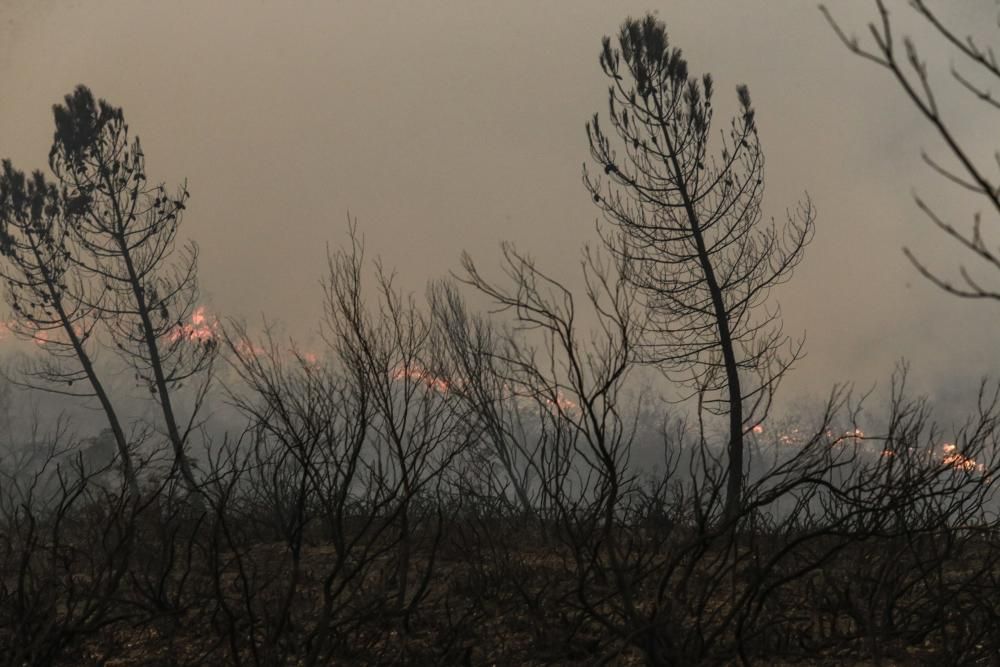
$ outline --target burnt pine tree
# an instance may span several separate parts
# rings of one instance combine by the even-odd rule
[[[609,224],[599,228],[606,244],[620,259],[627,277],[639,290],[652,319],[648,334],[639,346],[641,357],[699,396],[699,408],[728,418],[727,471],[725,515],[730,520],[737,515],[744,482],[744,435],[764,419],[779,381],[801,353],[802,343],[783,335],[778,307],[763,307],[772,288],[790,277],[814,231],[814,213],[808,198],[781,224],[763,217],[764,159],[747,87],[737,87],[740,112],[715,142],[711,142],[713,88],[711,75],[692,77],[680,50],[670,46],[665,25],[649,14],[641,20],[626,19],[619,32],[616,46],[605,36],[599,65],[610,81],[607,121],[595,114],[586,127],[592,158],[599,168],[597,173],[584,166],[584,183]]]
[[[82,85],[53,109],[56,130],[48,161],[55,181],[49,182],[38,172],[29,179],[5,162],[0,180],[0,248],[6,260],[0,270],[15,317],[14,331],[42,343],[47,354],[29,371],[28,383],[53,392],[97,396],[115,434],[124,472],[132,488],[136,488],[134,467],[122,425],[93,361],[98,347],[111,348],[134,373],[136,382],[160,407],[162,431],[174,454],[175,468],[192,493],[198,486],[187,453],[189,436],[212,374],[208,372],[218,351],[214,339],[189,335],[188,323],[197,300],[197,249],[193,242],[178,248],[177,235],[188,197],[186,186],[169,193],[164,184],[148,184],[140,140],[131,137],[122,110],[96,98]],[[195,401],[184,421],[174,403],[175,390],[186,380],[196,381]]]
[[[14,315],[9,326],[16,335],[40,344],[47,354],[32,359],[22,376],[13,378],[15,382],[53,393],[96,398],[104,412],[115,440],[123,476],[132,494],[139,491],[129,444],[121,420],[94,362],[94,331],[100,321],[98,308],[92,305],[100,302],[100,296],[88,289],[89,282],[81,277],[78,264],[73,263],[68,229],[75,224],[73,211],[67,209],[56,185],[36,171],[29,177],[14,168],[9,160],[4,160],[0,174],[0,252],[6,261],[0,262],[0,276],[5,284],[6,299]]]
[[[185,329],[197,302],[197,247],[192,243],[177,247],[178,232],[189,194],[184,184],[171,193],[163,184],[149,184],[146,177],[145,158],[138,138],[131,137],[122,110],[94,97],[86,87],[80,86],[53,109],[56,130],[48,161],[69,212],[70,259],[77,265],[90,293],[100,298],[87,299],[83,290],[79,296],[103,323],[107,342],[133,371],[139,386],[146,388],[160,409],[163,430],[174,454],[175,468],[191,491],[198,489],[187,451],[199,403],[204,396],[217,347],[213,338],[192,338]],[[173,391],[189,378],[199,381],[196,403],[185,421],[181,418],[174,403]]]

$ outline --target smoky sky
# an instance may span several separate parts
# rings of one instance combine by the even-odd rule
[[[177,2],[4,0],[0,5],[0,154],[22,169],[43,167],[52,135],[51,107],[80,82],[124,110],[133,132],[142,138],[150,179],[175,184],[186,178],[192,196],[182,230],[201,247],[200,279],[206,305],[218,315],[281,322],[288,333],[309,341],[320,315],[326,246],[345,242],[348,212],[357,218],[369,253],[395,268],[401,285],[420,294],[426,281],[454,270],[464,249],[489,268],[505,239],[530,252],[547,271],[579,287],[579,250],[594,241],[597,213],[581,184],[581,165],[589,159],[583,125],[594,112],[606,113],[606,82],[597,63],[601,36],[614,33],[625,17],[655,11],[696,72],[712,72],[716,83],[716,125],[723,130],[736,107],[735,85],[749,84],[766,159],[765,215],[781,218],[808,192],[818,212],[816,236],[793,279],[774,293],[788,334],[807,336],[806,355],[784,388],[787,399],[823,394],[836,382],[884,385],[899,358],[911,360],[915,388],[947,402],[965,394],[983,374],[995,371],[994,338],[998,305],[948,298],[919,276],[901,253],[905,245],[944,273],[969,260],[915,208],[914,189],[958,224],[966,224],[982,204],[934,177],[920,161],[920,149],[947,155],[887,73],[847,54],[814,4],[797,0],[742,3],[703,0],[652,4],[625,2]],[[954,94],[946,80],[953,58],[899,4],[891,6],[901,29],[914,34],[946,96],[948,118],[960,122],[965,138],[993,150],[986,109]],[[994,2],[942,4],[961,30],[997,25]],[[869,2],[830,3],[845,27],[863,37],[877,10]]]

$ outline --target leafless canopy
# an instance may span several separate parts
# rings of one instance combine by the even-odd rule
[[[712,76],[692,77],[679,49],[670,47],[664,25],[649,16],[640,21],[630,19],[621,28],[616,49],[606,36],[600,58],[601,67],[611,82],[606,125],[596,113],[587,127],[592,157],[604,174],[595,174],[584,167],[584,183],[612,226],[602,231],[608,246],[625,260],[628,278],[641,288],[655,322],[643,346],[645,358],[663,366],[675,379],[692,380],[697,388],[719,389],[725,386],[724,338],[731,338],[740,371],[754,373],[770,368],[776,353],[788,340],[781,331],[777,309],[760,312],[771,288],[789,278],[813,232],[813,209],[806,199],[784,226],[763,219],[764,158],[747,87],[737,88],[740,112],[720,138],[717,156],[710,153],[713,95]],[[771,373],[760,388],[767,387],[777,374]]]
[[[778,309],[762,310],[771,288],[789,278],[813,232],[814,213],[807,198],[783,226],[763,219],[764,158],[747,87],[737,87],[741,111],[721,137],[718,156],[710,153],[713,89],[712,76],[692,77],[680,50],[670,46],[665,25],[649,14],[642,20],[627,19],[618,35],[618,49],[605,36],[600,57],[602,70],[610,80],[608,122],[613,130],[608,134],[596,113],[587,127],[591,156],[603,174],[584,169],[584,183],[611,226],[601,231],[607,246],[619,257],[628,280],[638,287],[651,314],[651,325],[639,349],[644,359],[662,367],[670,377],[693,388],[706,408],[729,419],[729,508],[734,510],[743,473],[743,433],[764,418],[777,383],[800,353],[801,343],[793,343],[782,333]]]
[[[855,36],[848,33],[824,5],[821,10],[839,38],[852,53],[889,71],[912,104],[931,125],[954,158],[955,166],[950,168],[922,150],[921,158],[933,171],[955,186],[984,199],[994,214],[1000,214],[1000,181],[993,169],[1000,161],[1000,153],[994,151],[989,162],[977,157],[974,142],[962,139],[960,124],[946,121],[948,104],[959,102],[965,96],[983,104],[986,111],[1000,110],[1000,102],[990,86],[1000,83],[1000,65],[992,48],[973,37],[961,35],[922,0],[911,0],[910,7],[948,49],[951,79],[957,86],[956,93],[941,95],[939,83],[933,82],[928,65],[912,38],[895,33],[887,2],[876,0],[879,19],[867,24],[873,45],[867,47]],[[908,248],[904,248],[904,253],[922,275],[943,290],[959,297],[1000,299],[1000,288],[988,286],[978,274],[983,269],[992,272],[1000,269],[1000,254],[991,234],[983,231],[981,217],[977,211],[970,224],[957,224],[933,208],[921,196],[914,196],[919,209],[972,259],[972,264],[959,263],[957,280],[929,267]]]
[[[127,439],[109,394],[94,362],[101,347],[111,350],[134,374],[137,385],[158,403],[163,419],[161,425],[181,473],[190,488],[196,485],[185,451],[210,374],[206,374],[216,355],[215,338],[191,336],[189,321],[197,301],[197,248],[193,243],[177,249],[177,233],[189,194],[184,186],[171,195],[163,185],[148,185],[140,140],[131,138],[122,110],[96,98],[82,85],[53,109],[56,129],[48,163],[56,182],[48,183],[40,172],[28,178],[5,161],[0,184],[0,241],[5,259],[0,269],[15,318],[12,330],[43,345],[47,355],[29,367],[25,383],[53,392],[97,397],[112,427],[126,474],[131,477]],[[197,376],[194,405],[185,424],[178,415],[171,392]]]

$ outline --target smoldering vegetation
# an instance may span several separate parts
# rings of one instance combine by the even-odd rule
[[[804,346],[785,335],[770,289],[788,280],[812,237],[817,214],[807,197],[780,224],[763,216],[763,156],[749,90],[737,88],[738,111],[719,141],[713,138],[713,78],[694,76],[658,18],[628,19],[602,46],[599,63],[609,82],[609,109],[586,126],[593,167],[584,171],[585,190],[604,215],[594,245],[581,250],[581,276],[552,277],[523,250],[504,244],[494,272],[466,255],[455,272],[418,295],[366,250],[359,225],[349,219],[347,242],[328,250],[316,345],[302,346],[264,326],[214,319],[200,302],[197,246],[179,234],[189,191],[147,181],[145,155],[121,111],[80,85],[57,106],[48,173],[25,174],[5,160],[0,175],[0,278],[12,315],[5,327],[24,347],[6,363],[0,401],[0,665],[437,665],[996,664],[1000,655],[1000,502],[997,491],[1000,386],[985,380],[957,423],[951,408],[939,427],[932,404],[907,390],[907,364],[899,364],[878,401],[838,386],[816,407],[780,415],[775,398]],[[880,55],[863,53],[901,77],[885,14]],[[971,238],[940,225],[980,257],[985,252],[978,219]],[[963,270],[971,298],[996,298]],[[971,41],[961,49],[991,63]],[[1000,188],[981,188],[995,202]]]
[[[226,353],[213,378],[225,398],[192,443],[200,493],[194,495],[175,471],[165,436],[136,418],[133,454],[141,490],[130,494],[113,441],[83,438],[71,425],[18,409],[7,431],[0,499],[0,639],[4,664],[631,664],[771,663],[816,658],[924,661],[935,664],[976,664],[1000,650],[993,632],[1000,590],[996,506],[996,390],[984,385],[978,409],[958,432],[943,433],[934,425],[930,406],[905,392],[905,369],[899,369],[879,433],[859,431],[859,403],[845,390],[834,390],[824,409],[782,429],[777,418],[754,434],[739,514],[726,519],[724,452],[717,423],[672,419],[652,397],[631,393],[627,318],[606,303],[615,290],[596,291],[580,303],[552,282],[542,289],[528,265],[512,266],[525,307],[511,318],[470,313],[456,284],[439,283],[419,303],[364,261],[360,244],[332,253],[322,325],[323,348],[309,353],[236,325],[217,329]],[[615,312],[617,327],[578,331],[571,315],[579,309]]]

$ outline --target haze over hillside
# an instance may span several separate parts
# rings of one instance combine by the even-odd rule
[[[0,15],[0,72],[10,91],[0,106],[3,153],[23,168],[41,166],[51,137],[50,107],[80,81],[124,108],[150,159],[150,172],[172,184],[187,178],[192,195],[184,232],[201,245],[201,284],[210,312],[257,321],[261,313],[307,343],[315,334],[325,247],[346,241],[346,212],[358,217],[370,254],[379,254],[415,292],[422,293],[425,281],[454,271],[464,249],[489,266],[502,239],[528,249],[548,271],[579,287],[578,249],[595,240],[596,211],[580,183],[581,164],[588,158],[583,125],[593,111],[605,111],[604,85],[596,64],[596,39],[628,13],[640,16],[649,5],[637,3],[301,3],[293,10],[275,3],[219,3],[39,2],[9,0]],[[784,397],[823,396],[835,381],[885,385],[897,359],[911,359],[914,387],[948,405],[961,403],[996,363],[981,353],[993,346],[994,306],[951,299],[920,278],[900,252],[905,244],[944,272],[956,268],[955,253],[912,204],[913,188],[959,218],[968,218],[975,206],[935,178],[919,161],[919,149],[940,147],[884,73],[848,56],[813,4],[792,1],[745,4],[671,2],[658,11],[695,71],[714,73],[720,119],[735,112],[735,84],[750,85],[767,162],[765,212],[778,217],[807,190],[817,209],[817,234],[793,280],[776,292],[789,334],[807,333],[806,355],[786,383]],[[944,3],[948,19],[969,27],[993,23],[993,4]],[[847,24],[860,27],[871,17],[867,4],[845,3],[832,9]],[[929,40],[925,52],[937,74],[948,74]],[[924,34],[900,12],[901,28]]]

